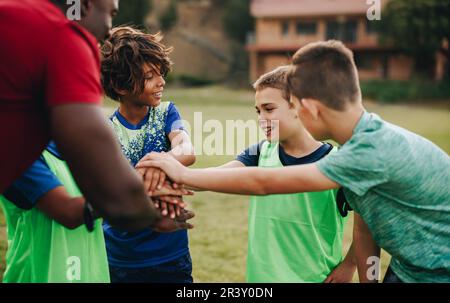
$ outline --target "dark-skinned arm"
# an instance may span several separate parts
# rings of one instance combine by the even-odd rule
[[[63,186],[59,186],[44,194],[37,202],[36,207],[50,218],[69,229],[74,229],[84,224],[84,215],[83,217],[85,203],[85,199],[82,197],[71,197]],[[94,218],[98,218],[98,214],[94,214]]]

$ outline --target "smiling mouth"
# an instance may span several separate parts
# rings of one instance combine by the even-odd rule
[[[271,134],[272,130],[272,128],[270,127],[266,127],[268,128],[263,128],[264,131],[267,137],[268,136]]]
[[[154,92],[153,96],[158,99],[161,99],[162,97],[162,91],[159,92],[155,93]]]

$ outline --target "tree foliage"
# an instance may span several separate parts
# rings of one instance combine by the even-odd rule
[[[223,2],[223,7],[224,11],[223,20],[224,29],[229,37],[233,39],[242,43],[245,43],[247,33],[254,29],[254,18],[250,14],[250,0],[228,0]]]
[[[152,0],[129,0],[123,1],[123,0],[119,2],[119,11],[118,15],[114,19],[114,26],[120,25],[127,24],[135,25],[139,27],[145,27],[145,17],[149,14],[152,9],[153,5]]]
[[[177,5],[177,1],[175,0],[171,0],[169,5],[165,11],[159,18],[159,22],[162,30],[165,31],[169,30],[176,24],[178,20]]]
[[[378,28],[381,35],[382,42],[392,44],[413,55],[416,60],[416,66],[419,71],[423,71],[433,66],[432,62],[437,51],[441,51],[449,59],[449,50],[442,47],[445,40],[450,41],[450,1],[434,0],[390,0],[382,12],[381,22],[380,20]]]

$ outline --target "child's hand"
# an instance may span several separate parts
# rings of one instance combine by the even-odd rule
[[[176,184],[172,184],[168,181],[166,181],[161,188],[154,191],[149,191],[147,194],[151,196],[178,196],[193,195],[194,193],[195,192],[186,189],[182,186]]]
[[[182,183],[181,177],[187,168],[180,163],[174,158],[170,155],[165,153],[156,153],[152,152],[143,157],[135,167],[139,170],[143,168],[145,169],[156,168],[156,167],[162,169],[170,178],[174,182],[178,183]]]
[[[175,205],[171,203],[165,202],[159,199],[153,201],[156,208],[160,209],[162,215],[165,216],[169,215],[172,219],[180,217],[183,210],[186,205],[184,203],[182,204],[177,204]]]
[[[163,186],[166,179],[166,174],[161,170],[160,169],[151,167],[152,168],[142,169],[137,169],[138,174],[143,178],[144,183],[144,187],[148,192],[152,192],[156,190],[157,189],[161,189]]]
[[[355,264],[351,262],[346,262],[344,261],[339,264],[329,275],[324,282],[325,283],[350,283],[355,272],[356,268]]]

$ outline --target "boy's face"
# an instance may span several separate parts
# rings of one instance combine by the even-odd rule
[[[263,130],[269,142],[276,141],[283,142],[296,132],[301,125],[297,115],[296,108],[291,105],[288,101],[283,98],[283,95],[281,90],[273,88],[266,88],[257,91],[255,95],[255,106],[258,117],[258,121],[260,126]]]
[[[165,81],[162,76],[159,72],[159,68],[151,64],[146,64],[143,66],[144,72],[144,79],[145,83],[144,85],[144,89],[140,95],[133,98],[131,98],[136,105],[155,107],[159,106],[161,102],[163,90],[165,85]]]

